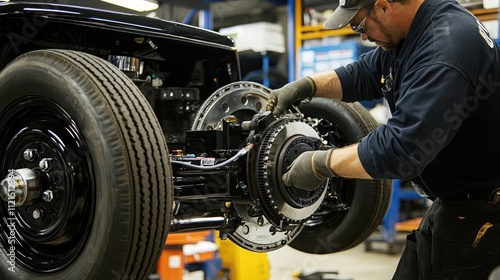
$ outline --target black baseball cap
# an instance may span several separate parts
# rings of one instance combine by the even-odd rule
[[[355,16],[361,9],[369,6],[377,0],[339,0],[339,5],[329,18],[327,19],[323,25],[323,29],[339,29],[345,27]]]

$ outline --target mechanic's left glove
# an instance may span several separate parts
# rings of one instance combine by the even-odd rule
[[[296,158],[288,168],[288,170],[282,177],[284,184],[289,187],[291,186],[308,191],[312,191],[318,188],[322,182],[328,178],[337,177],[337,175],[329,168],[330,164],[331,154],[334,149],[330,149],[323,151],[308,151],[301,154]]]
[[[279,116],[287,110],[293,105],[298,106],[302,100],[306,99],[311,98],[315,95],[316,91],[316,85],[314,81],[311,77],[305,77],[298,80],[289,83],[278,89],[272,90],[270,95],[268,101],[266,108],[267,111],[272,111],[275,116]]]

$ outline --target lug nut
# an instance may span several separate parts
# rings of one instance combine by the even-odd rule
[[[43,158],[39,163],[39,165],[40,169],[44,172],[48,172],[52,167],[53,163],[53,160],[50,158]]]
[[[34,209],[32,214],[34,219],[38,220],[42,218],[43,212],[42,210],[37,208],[38,209]]]
[[[54,197],[54,193],[50,190],[47,190],[42,193],[42,199],[47,202],[51,202],[52,201]]]
[[[23,152],[23,156],[25,160],[29,161],[33,161],[36,155],[37,151],[34,149],[27,149]]]

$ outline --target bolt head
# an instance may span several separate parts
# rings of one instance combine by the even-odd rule
[[[42,218],[43,213],[42,210],[38,209],[34,209],[32,214],[34,219],[38,220]]]
[[[54,197],[54,193],[50,190],[47,190],[42,193],[42,199],[47,202],[51,202],[52,201]]]
[[[262,216],[260,216],[259,218],[258,216],[257,223],[259,226],[263,226],[264,222],[264,220]]]
[[[51,158],[44,158],[39,162],[39,166],[42,171],[47,172],[52,168],[52,164],[53,162]]]
[[[28,149],[23,152],[23,156],[25,160],[31,160],[32,158],[32,151],[29,149]]]
[[[245,235],[247,235],[250,231],[249,227],[246,225],[245,224],[242,228],[242,233]]]

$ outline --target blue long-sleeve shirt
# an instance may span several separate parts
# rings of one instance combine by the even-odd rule
[[[362,165],[372,177],[410,179],[420,184],[429,196],[445,197],[477,185],[500,185],[500,50],[477,19],[454,0],[425,0],[418,10],[406,39],[395,49],[386,52],[378,48],[364,55],[355,63],[335,70],[340,79],[345,101],[369,100],[385,97],[392,113],[387,125],[383,125],[365,137],[358,145],[358,151]]]

